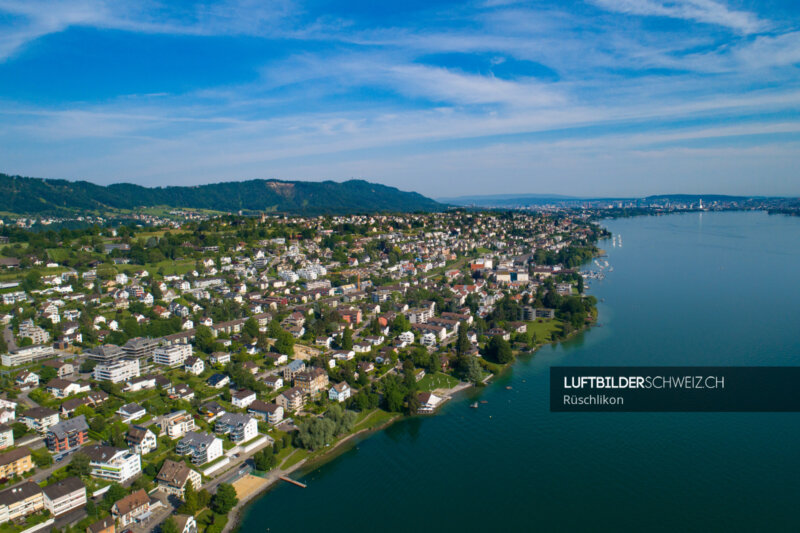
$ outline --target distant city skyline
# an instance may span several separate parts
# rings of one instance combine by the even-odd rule
[[[787,0],[646,0],[407,2],[322,1],[112,2],[105,0],[0,0],[0,172],[47,178],[81,179],[103,184],[130,182],[147,186],[188,185],[245,179],[324,180],[366,179],[435,198],[515,193],[602,197],[639,197],[661,193],[800,196],[800,4]]]

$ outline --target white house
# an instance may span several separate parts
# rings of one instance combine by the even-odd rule
[[[331,387],[329,391],[329,398],[331,401],[342,402],[346,401],[351,395],[351,389],[347,382],[342,382]]]
[[[256,393],[249,390],[244,389],[234,392],[231,396],[232,404],[235,406],[243,409],[250,405],[252,402],[256,400]]]
[[[202,374],[205,369],[205,366],[203,360],[196,356],[188,357],[184,363],[184,369],[185,371],[194,375],[198,375]]]

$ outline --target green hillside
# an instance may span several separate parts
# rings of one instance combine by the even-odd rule
[[[312,215],[369,212],[406,212],[439,210],[443,205],[417,193],[401,191],[395,188],[360,180],[314,182],[270,180],[255,180],[217,183],[197,186],[145,187],[126,183],[102,186],[87,182],[32,178],[0,174],[0,211],[29,215],[36,214],[62,215],[68,213],[164,206],[225,211],[249,211]]]

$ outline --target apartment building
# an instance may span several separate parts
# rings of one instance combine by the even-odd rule
[[[75,509],[79,509],[86,505],[87,499],[86,488],[82,481],[77,477],[69,477],[60,481],[51,484],[43,488],[43,499],[44,507],[55,517],[65,514]]]
[[[130,450],[101,445],[95,445],[84,448],[84,453],[89,456],[91,470],[90,475],[94,477],[110,480],[119,483],[123,483],[138,476],[141,472],[141,460],[140,456]]]
[[[197,429],[192,415],[183,410],[173,412],[162,417],[160,427],[171,439],[174,439],[182,437],[192,430]]]
[[[15,476],[20,477],[25,473],[33,469],[34,465],[31,454],[31,450],[25,446],[0,454],[0,479],[8,479]]]
[[[88,434],[89,428],[84,415],[81,415],[74,418],[65,420],[58,423],[49,428],[46,434],[45,440],[48,450],[54,453],[61,453],[81,446],[89,440]]]
[[[202,465],[213,461],[221,456],[223,452],[222,440],[209,434],[190,431],[184,437],[178,444],[175,451],[181,455],[190,456],[192,463],[196,465]]]
[[[252,416],[236,413],[225,413],[217,419],[215,426],[215,432],[218,434],[227,434],[232,442],[247,442],[255,438],[258,434],[258,424],[256,419]]]
[[[98,381],[109,381],[113,383],[119,383],[124,382],[140,376],[140,369],[139,360],[135,359],[121,359],[110,362],[97,364],[94,369],[94,379]]]
[[[191,345],[185,344],[173,344],[173,345],[158,347],[154,352],[153,359],[154,363],[172,368],[176,368],[184,365],[185,361],[192,356],[192,349]]]

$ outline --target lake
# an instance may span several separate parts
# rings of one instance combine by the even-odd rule
[[[624,531],[798,531],[800,491],[800,415],[793,413],[550,413],[548,401],[548,367],[555,365],[800,365],[800,219],[757,212],[692,213],[611,220],[602,223],[622,239],[622,247],[612,247],[610,240],[600,243],[613,269],[604,280],[590,282],[589,292],[601,300],[599,326],[561,345],[549,346],[518,361],[511,370],[486,388],[465,393],[450,402],[437,416],[407,419],[356,443],[332,461],[301,475],[308,489],[281,484],[247,508],[240,532],[355,531]],[[468,404],[478,398],[489,403],[470,410]]]

